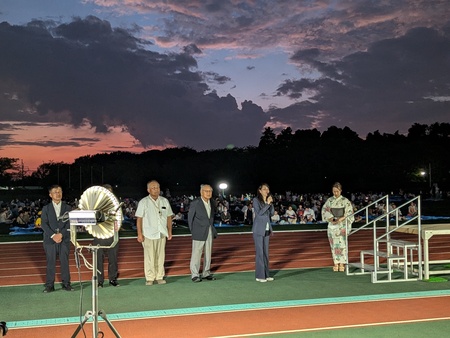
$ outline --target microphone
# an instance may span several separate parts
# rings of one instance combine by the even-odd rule
[[[112,209],[107,212],[107,213],[108,218],[107,216],[108,221],[112,217],[116,216],[117,213],[121,208],[124,203],[125,202],[121,202],[118,207],[114,210],[115,209]]]
[[[58,222],[59,221],[67,222],[69,219],[69,212],[65,212],[64,214],[58,217],[57,218]]]
[[[105,215],[102,211],[98,210],[96,210],[95,213],[96,221],[100,223],[104,222],[105,220]]]
[[[121,202],[114,212],[114,214],[117,213],[118,210],[123,206],[124,202]]]

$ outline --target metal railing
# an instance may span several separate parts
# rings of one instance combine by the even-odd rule
[[[392,255],[392,246],[389,244],[391,239],[391,234],[401,228],[417,220],[418,232],[417,246],[418,264],[418,271],[419,279],[422,279],[422,255],[421,230],[421,200],[419,196],[407,201],[393,209],[389,211],[389,195],[385,195],[361,209],[351,214],[355,219],[362,214],[364,214],[365,224],[357,228],[351,228],[347,218],[345,219],[347,232],[346,241],[347,252],[346,255],[346,275],[366,274],[362,268],[360,273],[350,273],[349,268],[349,253],[349,237],[362,230],[367,229],[372,225],[373,237],[373,260],[374,258],[373,270],[366,273],[372,273],[372,280],[376,282],[378,273],[382,270],[388,273],[390,278],[392,271],[388,271],[380,267],[380,242],[386,242],[386,252],[387,256]],[[418,214],[407,219],[400,216],[401,209],[416,201]],[[384,203],[385,208],[382,214],[375,216],[371,220],[370,209],[377,208],[380,203]],[[383,233],[379,235],[380,226],[377,226],[378,222],[384,222]],[[360,257],[362,266],[364,264],[362,251]],[[391,217],[394,217],[394,224],[391,224]],[[407,270],[406,262],[403,268]],[[389,269],[391,269],[391,264],[388,264]],[[414,263],[411,260],[411,268]]]

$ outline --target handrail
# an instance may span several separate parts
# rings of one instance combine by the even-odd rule
[[[386,233],[377,238],[377,240],[380,240],[397,230],[397,229],[402,227],[406,225],[415,220],[419,220],[421,215],[419,208],[418,207],[418,212],[416,216],[411,217],[410,219],[404,221],[404,223],[398,224],[398,217],[396,217],[396,220],[395,229],[390,230],[390,223],[388,228],[386,229]],[[420,199],[420,195],[408,201],[403,204],[395,209],[394,209],[387,213],[387,215],[389,215],[395,212],[397,213],[398,209],[407,205],[416,200],[417,200],[419,204]],[[418,226],[420,222],[418,222]]]
[[[345,221],[347,231],[346,240],[347,254],[346,252],[347,274],[348,272],[349,255],[348,244],[348,237],[373,224],[373,247],[375,264],[374,265],[374,272],[376,275],[378,268],[378,261],[379,241],[385,238],[389,240],[391,234],[399,228],[403,227],[416,220],[418,225],[418,256],[419,276],[422,277],[422,270],[421,261],[422,257],[421,240],[421,202],[420,195],[406,201],[394,209],[389,211],[389,195],[386,195],[358,210],[346,218]],[[399,210],[414,201],[417,201],[418,211],[417,215],[399,222]],[[366,224],[354,229],[348,227],[348,217],[353,216],[353,217],[365,211],[366,220]],[[385,211],[380,215],[369,221],[369,208],[374,207],[383,200],[385,204]],[[386,228],[385,233],[378,237],[377,236],[377,221],[386,220]],[[390,219],[391,215],[395,216],[395,227],[391,229]]]
[[[381,240],[385,238],[389,238],[390,235],[400,228],[405,226],[412,222],[412,221],[417,220],[418,232],[418,267],[420,279],[422,279],[422,252],[421,221],[421,200],[420,195],[412,199],[407,201],[403,204],[395,209],[394,209],[387,213],[387,215],[396,212],[396,223],[393,229],[389,228],[391,227],[390,223],[388,226],[385,233],[380,236],[376,238],[374,237],[374,241],[378,243]],[[418,211],[416,216],[414,216],[400,224],[399,225],[398,218],[398,211],[400,208],[405,206],[416,200],[418,205],[417,209]],[[375,231],[373,235],[375,236]],[[348,254],[347,259],[348,261]]]
[[[374,224],[373,231],[373,236],[374,240],[373,245],[374,245],[373,249],[376,253],[378,244],[375,240],[376,236],[376,222],[383,219],[387,215],[384,213],[375,218],[369,222],[367,222],[369,218],[369,207],[377,207],[379,202],[384,201],[386,206],[386,211],[388,207],[388,196],[390,195],[385,195],[361,209],[348,216],[345,220],[346,230],[347,230],[345,238],[347,251],[346,254],[346,273],[348,274],[349,253],[348,246],[348,237],[354,234],[367,227],[372,223]],[[365,210],[366,224],[358,228],[353,231],[348,225],[348,218],[351,216],[356,217],[354,216],[358,214]],[[377,264],[374,264],[376,270]],[[378,259],[378,256],[373,259]],[[389,223],[389,219],[387,222]]]
[[[348,235],[349,236],[367,227],[371,224],[383,219],[385,217],[386,213],[384,213],[373,219],[369,222],[368,221],[369,217],[368,213],[370,207],[376,207],[379,202],[383,200],[387,201],[386,202],[385,204],[387,208],[388,206],[388,196],[390,195],[386,195],[382,197],[362,208],[356,211],[352,214],[347,217],[353,216],[354,217],[359,214],[363,211],[365,211],[366,215],[365,214],[366,224],[362,226],[355,229],[351,229],[351,230]],[[347,218],[345,219],[347,228],[348,230],[348,222]]]

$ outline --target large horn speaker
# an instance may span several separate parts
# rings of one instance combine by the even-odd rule
[[[112,192],[105,188],[100,186],[93,186],[84,191],[80,198],[77,210],[69,212],[69,218],[71,230],[71,240],[76,249],[75,254],[76,259],[84,246],[80,245],[77,240],[77,226],[83,226],[93,237],[104,239],[114,237],[113,243],[108,246],[93,245],[89,244],[87,247],[92,253],[92,258],[93,262],[91,268],[93,272],[92,279],[92,310],[87,311],[82,322],[81,322],[72,336],[72,338],[77,337],[79,331],[83,329],[84,324],[91,318],[93,319],[93,332],[92,337],[100,337],[100,333],[98,323],[98,316],[102,317],[117,338],[121,338],[119,334],[108,319],[104,310],[98,310],[98,277],[97,265],[98,249],[111,248],[115,246],[119,239],[118,233],[122,220],[121,204]],[[101,337],[105,336],[102,331]]]
[[[96,214],[96,224],[88,224],[85,228],[93,237],[105,239],[114,236],[114,231],[118,231],[121,225],[122,217],[121,205],[115,195],[107,189],[101,186],[93,186],[84,191],[80,198],[78,206],[79,210],[93,210]]]

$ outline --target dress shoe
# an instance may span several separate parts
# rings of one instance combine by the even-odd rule
[[[260,279],[256,278],[257,283],[258,282],[259,282],[263,283],[268,281],[265,279]]]
[[[99,282],[98,285],[99,288],[103,288],[103,282]]]
[[[120,285],[117,280],[112,280],[108,282],[110,283],[109,284],[114,287],[120,286]]]
[[[156,280],[157,284],[166,284],[166,280],[162,279],[160,280]]]
[[[207,280],[209,281],[213,281],[217,279],[212,275],[210,275],[203,278]]]
[[[69,284],[65,284],[67,285],[63,285],[62,289],[66,291],[74,291],[74,288]]]
[[[42,291],[45,293],[49,293],[55,291],[54,287],[52,286],[46,286],[44,290]]]
[[[201,282],[202,280],[200,277],[196,276],[197,277],[193,277],[192,280],[194,282]]]
[[[267,276],[266,281],[271,282],[269,281],[274,281],[274,278],[272,277],[268,277]]]
[[[153,281],[149,281],[147,280],[145,284],[148,286],[152,286],[153,285]]]

